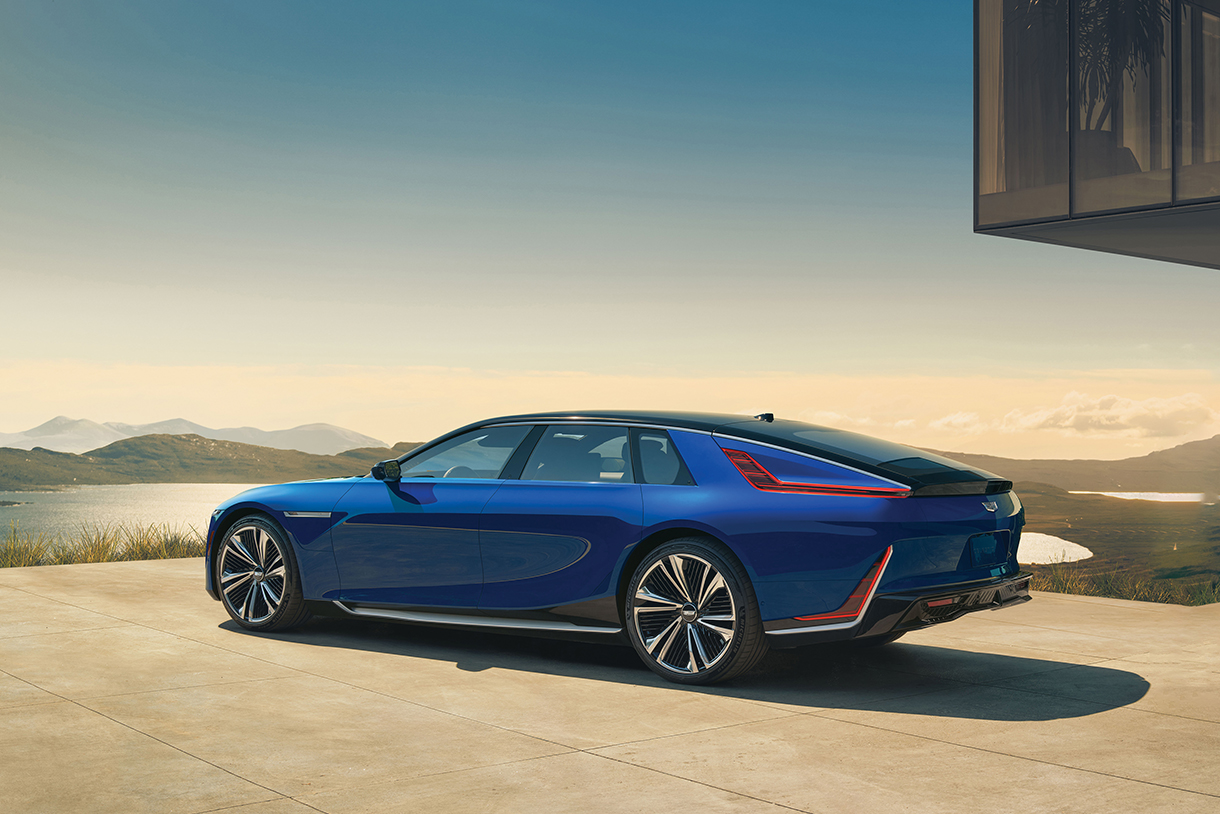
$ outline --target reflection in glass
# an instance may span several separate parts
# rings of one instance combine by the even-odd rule
[[[1184,3],[1182,7],[1181,56],[1181,102],[1182,118],[1178,188],[1178,199],[1194,199],[1220,196],[1220,15],[1206,11],[1196,5]]]
[[[1171,100],[1168,55],[1170,47],[1169,0],[1078,0],[1076,27],[1076,76],[1077,108],[1073,170],[1076,182],[1074,208],[1076,212],[1098,211],[1170,202],[1172,194],[1170,139]]]
[[[978,0],[978,224],[993,224],[1031,219],[1065,217],[1068,213],[1068,0]]]

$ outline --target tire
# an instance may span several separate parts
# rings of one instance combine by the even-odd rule
[[[645,557],[635,570],[626,590],[625,613],[629,637],[639,657],[657,674],[675,683],[703,685],[726,681],[753,668],[768,650],[753,587],[738,560],[720,544],[701,538],[681,538],[662,545]]]
[[[305,603],[295,555],[282,530],[267,519],[253,516],[240,519],[228,529],[219,545],[215,559],[215,580],[225,609],[236,623],[246,629],[264,632],[288,630],[305,622],[310,616]]]

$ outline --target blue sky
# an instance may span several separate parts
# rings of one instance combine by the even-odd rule
[[[183,3],[161,2],[7,3],[0,11],[0,265],[10,305],[0,326],[0,363],[11,396],[0,409],[0,431],[18,431],[59,413],[129,423],[181,416],[210,425],[333,422],[388,439],[421,438],[484,414],[579,405],[761,410],[847,424],[913,443],[1016,454],[1029,450],[1117,457],[1216,433],[1220,332],[1213,326],[1220,285],[1216,272],[971,235],[971,7],[963,2],[895,3]]]

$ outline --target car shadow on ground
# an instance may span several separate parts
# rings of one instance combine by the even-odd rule
[[[219,626],[236,634],[288,640],[305,645],[389,654],[452,663],[455,670],[475,672],[496,668],[684,691],[801,707],[864,710],[994,721],[1039,721],[1081,717],[1132,704],[1147,694],[1150,684],[1136,673],[1107,667],[918,644],[918,634],[882,647],[856,648],[845,645],[824,645],[772,652],[748,675],[711,687],[684,686],[665,681],[647,669],[627,644],[597,644],[455,629],[325,618],[317,618],[298,630],[283,634],[253,634],[228,621]]]

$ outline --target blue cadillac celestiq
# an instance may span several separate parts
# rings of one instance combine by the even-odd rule
[[[629,642],[652,671],[676,683],[705,684],[733,678],[754,666],[768,649],[842,640],[881,645],[911,631],[973,612],[1028,602],[1030,574],[1019,571],[1016,555],[1025,513],[1009,481],[943,457],[862,435],[790,420],[707,413],[590,411],[529,414],[489,419],[455,430],[396,459],[378,463],[369,475],[252,488],[214,511],[207,537],[207,590],[244,629],[284,631],[317,614]]]

